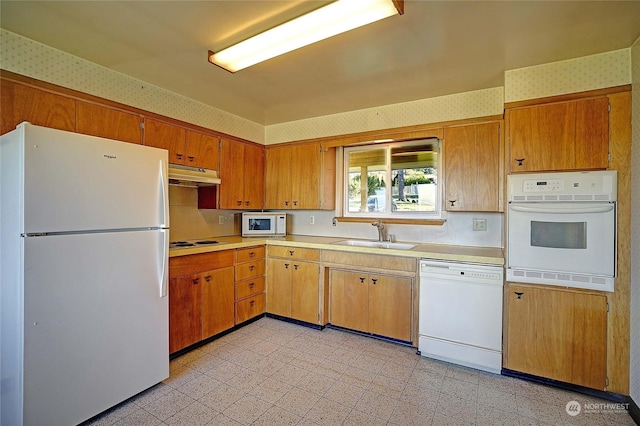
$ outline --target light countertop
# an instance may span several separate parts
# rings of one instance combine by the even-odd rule
[[[412,243],[417,245],[411,249],[376,248],[342,245],[334,243],[347,239],[339,237],[328,237],[293,235],[288,235],[284,237],[272,237],[266,238],[262,237],[244,238],[240,236],[214,237],[221,244],[171,249],[168,257],[175,257],[224,250],[248,247],[259,245],[272,245],[302,247],[319,249],[361,253],[378,254],[453,261],[504,265],[504,256],[502,248],[420,243]]]

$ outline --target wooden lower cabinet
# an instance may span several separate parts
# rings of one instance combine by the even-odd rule
[[[195,275],[188,275],[170,279],[169,284],[169,352],[173,353],[201,340],[201,323],[200,319],[201,303],[201,293],[200,278],[198,274]]]
[[[330,269],[330,323],[339,326],[355,330],[405,341],[411,341],[412,291],[412,279],[408,277],[395,276],[359,271]]]
[[[265,246],[256,246],[236,250],[235,275],[235,324],[239,324],[264,313],[266,304],[265,287]]]
[[[202,274],[202,309],[201,313],[202,333],[202,339],[208,338],[235,326],[234,319],[235,286],[234,277],[234,267],[229,267],[221,269],[215,270]]]
[[[606,386],[607,370],[607,300],[605,295],[537,286],[515,284],[509,283],[507,287],[508,310],[507,351],[506,368],[516,371],[600,390],[604,390]]]
[[[233,267],[234,253],[233,249],[215,252],[169,258],[169,352],[173,353],[221,332],[234,326],[234,271]]]
[[[319,279],[320,269],[319,262],[319,251],[315,249],[279,246],[270,246],[267,263],[267,312],[276,315],[315,324],[320,324],[319,312],[320,306]]]

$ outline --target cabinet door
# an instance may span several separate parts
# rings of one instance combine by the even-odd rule
[[[218,138],[213,136],[187,130],[185,142],[185,155],[184,164],[190,166],[205,168],[205,169],[218,170],[220,161],[220,151]]]
[[[291,318],[291,276],[293,268],[293,261],[284,259],[268,258],[267,263],[267,312],[273,314]]]
[[[293,177],[291,171],[292,164],[291,159],[291,147],[278,147],[276,148],[270,148],[266,150],[266,163],[265,200],[266,208],[271,209],[280,209],[282,210],[291,208],[291,196]]]
[[[297,145],[292,148],[290,167],[288,167],[290,174],[288,178],[291,182],[292,186],[291,191],[291,209],[318,209],[320,197],[319,187],[320,157],[320,149],[319,144],[313,144]]]
[[[264,150],[261,146],[245,145],[244,148],[244,201],[244,208],[251,209],[261,209],[264,205],[264,193],[265,189],[264,170]]]
[[[200,275],[188,275],[175,278],[169,279],[169,353],[175,352],[201,340],[201,320],[200,316],[201,308],[201,282]]]
[[[374,334],[393,338],[404,341],[411,341],[411,330],[412,282],[411,278],[371,274],[369,278],[369,332]]]
[[[606,296],[568,291],[516,285],[509,285],[508,354],[508,368],[527,373],[601,390],[606,387],[606,331],[607,327]]]
[[[185,160],[185,129],[167,123],[145,118],[144,137],[144,145],[165,149],[169,150],[169,163],[184,164]]]
[[[69,131],[75,131],[75,100],[41,90],[8,81],[2,79],[0,89],[1,95],[2,119],[0,123],[0,133],[3,134],[15,129],[18,124],[27,120],[31,124]]]
[[[319,320],[318,316],[319,312],[319,265],[315,263],[297,261],[293,261],[293,269],[291,272],[291,318],[311,323],[317,324]]]
[[[369,314],[368,293],[369,289],[368,278],[368,274],[357,271],[348,271],[336,269],[330,269],[330,303],[329,312],[331,324],[351,329],[365,332],[369,332]]]
[[[220,209],[238,209],[243,208],[244,202],[244,153],[243,144],[226,139],[221,139],[221,164],[220,171],[221,183],[219,187]]]
[[[202,330],[202,340],[233,327],[235,323],[234,313],[235,295],[234,268],[231,267],[214,270],[200,274],[202,289],[202,310],[201,314]]]
[[[78,101],[76,107],[76,131],[80,133],[112,139],[138,144],[142,144],[142,117],[138,115],[94,104]]]
[[[445,209],[451,211],[499,211],[499,188],[500,184],[499,169],[500,147],[499,122],[446,128],[445,131],[444,154],[446,181]]]
[[[606,97],[581,101],[576,104],[576,135],[575,160],[577,169],[604,169],[608,167],[609,133],[609,99]]]
[[[521,172],[532,171],[573,169],[575,130],[575,102],[565,102],[564,103],[550,104],[513,110],[509,112],[510,165],[512,171]]]

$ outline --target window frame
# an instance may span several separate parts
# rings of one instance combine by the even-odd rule
[[[343,146],[341,159],[342,163],[341,190],[342,201],[341,212],[342,217],[354,219],[361,218],[371,218],[391,220],[395,219],[406,220],[443,220],[444,213],[442,207],[442,139],[435,137],[417,139],[379,143],[373,142],[355,145]],[[390,210],[386,212],[367,211],[349,212],[349,152],[385,149],[385,206],[392,206],[393,192],[391,153],[393,148],[420,145],[426,142],[433,144],[436,155],[436,170],[435,183],[436,187],[435,198],[435,210],[431,212],[422,211],[418,212],[394,212]]]

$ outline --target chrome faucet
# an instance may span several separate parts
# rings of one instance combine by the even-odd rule
[[[384,240],[384,224],[380,221],[382,220],[378,219],[377,222],[372,223],[372,227],[373,226],[377,227],[378,233],[378,241],[383,242]]]

